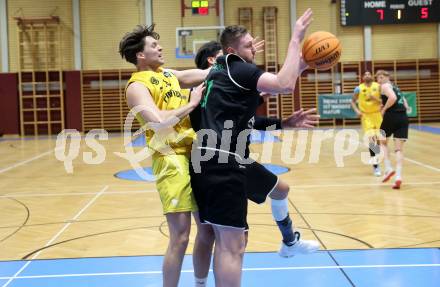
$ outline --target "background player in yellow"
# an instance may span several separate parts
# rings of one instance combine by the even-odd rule
[[[363,76],[363,82],[355,88],[351,104],[354,110],[360,118],[362,126],[363,132],[367,134],[369,138],[369,150],[371,158],[371,162],[373,165],[373,171],[375,176],[381,176],[381,172],[377,161],[376,154],[379,154],[379,148],[377,135],[379,132],[382,121],[381,108],[381,104],[380,85],[374,81],[370,71],[366,71]]]
[[[178,285],[183,258],[188,244],[191,224],[191,212],[197,212],[197,207],[191,189],[188,162],[195,133],[191,127],[188,115],[198,104],[204,89],[201,85],[194,89],[190,95],[181,92],[181,88],[193,87],[203,82],[208,72],[197,69],[181,71],[166,70],[161,67],[164,63],[162,48],[158,42],[159,36],[154,30],[154,25],[148,27],[138,26],[131,32],[126,34],[120,42],[119,50],[122,57],[136,66],[137,72],[133,73],[126,86],[126,98],[129,108],[142,107],[142,109],[136,116],[143,127],[155,125],[157,127],[163,126],[172,121],[167,128],[151,130],[146,130],[147,143],[149,147],[155,151],[153,155],[153,172],[156,177],[156,184],[168,224],[170,239],[163,263],[163,286],[174,287]],[[208,255],[202,248],[198,248],[202,232],[198,232],[194,250],[194,257]]]

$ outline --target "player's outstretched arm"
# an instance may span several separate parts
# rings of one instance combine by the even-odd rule
[[[277,75],[274,75],[270,73],[264,73],[259,79],[257,85],[257,89],[262,92],[275,93],[293,93],[297,79],[300,74],[302,69],[304,69],[301,58],[301,49],[300,44],[304,37],[306,31],[312,20],[312,11],[309,7],[304,13],[296,22],[293,35],[290,41],[286,58],[284,63],[281,69]]]
[[[381,93],[387,97],[387,100],[385,104],[382,109],[382,114],[384,114],[388,108],[389,108],[396,102],[397,98],[390,84],[388,83],[386,83],[381,86]]]
[[[285,119],[281,122],[281,126],[283,129],[290,128],[312,128],[319,123],[319,118],[321,117],[315,113],[317,112],[316,108],[309,109],[305,111],[301,108],[300,110],[294,112],[292,115]]]
[[[155,104],[151,95],[149,91],[142,83],[134,82],[128,86],[126,93],[127,102],[130,109],[137,107],[141,107],[140,115],[146,123],[151,122],[158,123],[162,123],[173,117],[178,117],[176,118],[182,119],[188,115],[192,110],[194,110],[199,103],[203,92],[205,88],[203,85],[200,85],[192,91],[190,101],[188,104],[177,109],[171,110],[160,110]]]
[[[176,76],[178,80],[181,87],[184,88],[191,88],[197,86],[203,82],[208,74],[210,70],[210,69],[203,70],[199,69],[194,69],[182,70],[182,71],[167,69],[171,72]]]
[[[362,113],[357,106],[357,103],[359,95],[359,87],[356,87],[354,91],[354,93],[352,97],[351,105],[353,109],[359,117],[362,116]]]

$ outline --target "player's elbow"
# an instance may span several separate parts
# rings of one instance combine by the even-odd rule
[[[283,94],[287,94],[294,93],[295,87],[295,82],[290,82],[286,84],[281,86],[281,88],[279,92],[279,93]]]
[[[296,79],[298,77],[293,77],[292,79],[288,79],[286,80],[278,78],[279,88],[280,88],[278,92],[284,94],[286,94],[293,93],[295,89]]]

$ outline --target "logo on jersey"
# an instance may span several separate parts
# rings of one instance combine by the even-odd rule
[[[169,80],[163,79],[163,81],[167,87],[171,87],[171,82],[167,81]]]
[[[159,80],[154,77],[152,77],[151,76],[150,81],[153,85],[158,85],[159,84]]]
[[[172,74],[170,72],[166,71],[165,72],[164,70],[163,75],[168,78],[172,76]]]
[[[175,90],[171,90],[167,92],[164,97],[164,102],[167,103],[168,103],[168,101],[171,97],[175,97],[182,98],[182,96],[180,92]]]

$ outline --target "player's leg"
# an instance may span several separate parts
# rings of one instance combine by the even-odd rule
[[[362,127],[365,134],[368,136],[369,144],[370,162],[373,167],[373,174],[376,176],[380,176],[381,172],[378,164],[376,155],[380,153],[380,148],[376,136],[376,132],[381,123],[381,117],[380,113],[374,113],[370,114],[364,114],[361,118]],[[379,114],[379,118],[377,114]]]
[[[387,137],[386,139],[381,141],[381,148],[384,154],[384,163],[385,169],[384,176],[382,180],[382,182],[387,182],[390,178],[394,176],[395,172],[392,167],[391,164],[389,152],[388,145],[389,138]]]
[[[403,146],[405,142],[405,140],[401,139],[394,139],[395,152],[396,158],[396,175],[395,182],[393,186],[393,189],[400,189],[400,188],[402,181],[402,168],[404,156],[403,155]]]
[[[214,225],[213,227],[215,234],[214,270],[215,282],[215,287],[237,287],[241,286],[242,265],[245,248],[245,234],[244,229],[231,227]]]
[[[197,232],[193,252],[193,262],[195,281],[195,287],[202,287],[206,286],[206,282],[208,276],[215,236],[212,226],[209,224],[201,224],[198,212],[194,212],[193,215],[197,225]]]
[[[384,175],[382,182],[387,182],[393,175],[394,177],[395,172],[392,167],[391,164],[388,147],[388,141],[395,129],[394,119],[392,114],[386,113],[384,114],[383,120],[380,127],[381,131],[385,136],[385,140],[380,140],[380,147],[383,152],[384,158],[384,164],[385,168]]]
[[[376,176],[381,176],[381,171],[377,161],[377,157],[376,155],[380,153],[380,145],[379,145],[376,137],[374,136],[370,137],[369,138],[369,149],[371,161],[373,168],[373,174]]]
[[[177,287],[179,280],[184,255],[188,244],[191,224],[191,216],[190,212],[178,212],[174,213],[170,213],[166,214],[170,238],[168,247],[164,257],[163,268],[163,287]]]
[[[168,225],[170,239],[163,263],[163,286],[169,287],[173,287],[178,285],[183,259],[188,243],[191,225],[191,212],[197,211],[197,206],[192,193],[188,166],[189,158],[184,155],[170,155],[161,157],[153,158],[153,172],[157,179],[156,184],[164,210]]]
[[[299,253],[309,253],[319,249],[319,243],[315,241],[300,240],[300,233],[296,231],[289,215],[288,201],[289,187],[285,182],[281,180],[262,165],[257,162],[254,162],[246,166],[246,178],[247,184],[246,186],[248,199],[258,204],[265,202],[268,196],[271,200],[271,208],[273,217],[278,226],[283,238],[279,254],[283,257],[289,257]]]
[[[234,267],[238,264],[238,274],[241,274],[241,266],[242,258],[244,251],[244,231],[246,226],[247,208],[247,202],[245,186],[246,180],[245,170],[236,161],[232,160],[226,164],[220,164],[217,162],[205,162],[202,166],[203,173],[194,174],[195,180],[193,180],[196,186],[194,193],[199,209],[200,222],[209,223],[213,226],[219,226],[219,229],[224,230],[220,227],[225,227],[225,234],[231,234],[232,237],[226,236],[223,242],[225,244],[219,244],[218,240],[224,239],[223,231],[215,233],[215,242],[214,261],[217,266],[218,273],[223,275],[216,275],[216,286],[237,286],[229,284],[235,280],[230,281],[226,280],[229,275],[224,275],[223,272],[230,273],[230,267],[226,263],[229,259],[233,260]],[[197,272],[199,276],[203,276],[209,266],[209,260],[201,254],[195,256],[201,256],[203,266]],[[232,235],[238,230],[242,240],[239,258],[233,256],[232,253],[237,253],[236,238]],[[209,238],[208,239],[203,252],[207,252],[208,248]],[[232,274],[235,279],[237,274]],[[238,279],[238,285],[240,281],[240,275]],[[202,232],[207,230],[201,229]]]
[[[399,122],[400,124],[398,128],[394,133],[394,142],[396,158],[396,179],[392,189],[399,189],[401,185],[402,181],[402,169],[404,156],[403,151],[403,147],[405,142],[408,138],[408,132],[409,122],[406,113],[399,114]]]
[[[293,223],[289,215],[288,200],[289,186],[282,180],[279,179],[274,189],[270,192],[272,215],[281,233],[283,238],[280,250],[279,255],[283,257],[290,257],[299,254],[306,254],[314,252],[319,249],[319,242],[312,240],[304,240],[300,238],[300,232],[295,230]]]

